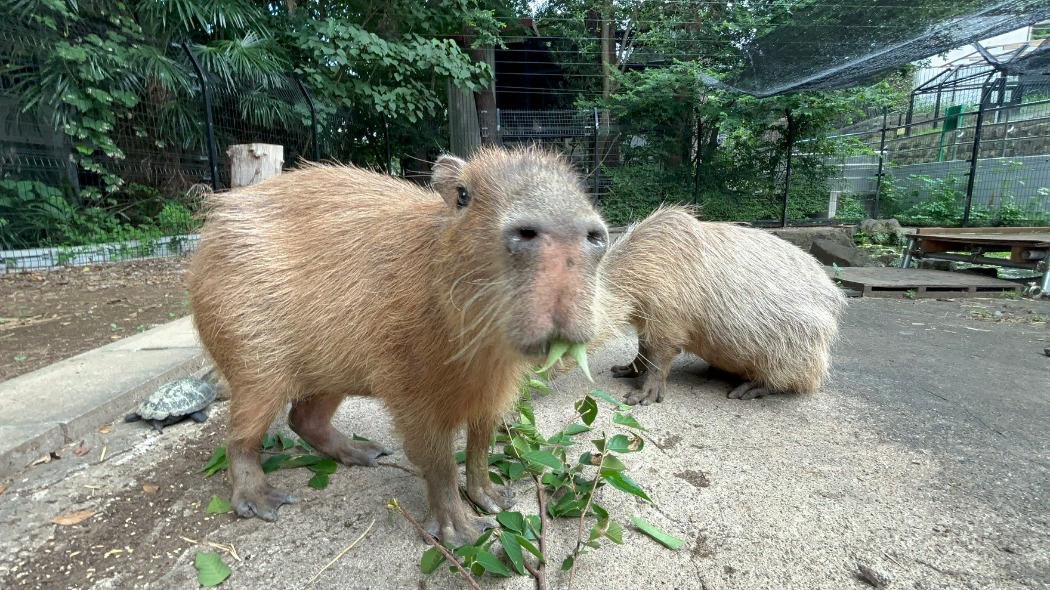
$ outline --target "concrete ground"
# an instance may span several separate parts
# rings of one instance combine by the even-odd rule
[[[605,488],[599,500],[625,528],[623,546],[608,544],[580,559],[575,588],[841,589],[870,587],[857,577],[859,561],[885,573],[894,588],[1050,588],[1050,360],[1042,351],[1050,345],[1049,302],[991,300],[921,301],[854,298],[847,310],[830,383],[818,394],[737,401],[724,397],[731,385],[695,359],[679,359],[663,403],[633,410],[649,433],[645,451],[625,457],[632,477],[653,497],[653,505]],[[230,496],[223,474],[207,479],[195,473],[222,439],[228,404],[217,403],[207,424],[176,424],[158,435],[140,423],[115,423],[76,437],[53,458],[0,483],[0,588],[195,588],[194,549],[219,551],[233,571],[224,588],[465,588],[463,580],[443,569],[427,577],[416,566],[425,545],[402,519],[389,520],[385,506],[392,497],[419,517],[425,507],[422,481],[412,474],[383,408],[370,399],[351,399],[336,416],[340,427],[399,449],[378,468],[340,468],[324,491],[305,486],[310,474],[297,468],[270,474],[273,482],[300,490],[303,502],[282,508],[277,524],[204,513],[211,495]],[[573,402],[590,387],[576,371],[556,381],[556,393],[535,401],[538,424],[548,434],[573,419]],[[590,356],[598,386],[621,398],[634,384],[610,378],[608,366],[631,359],[633,346],[623,339]],[[567,580],[556,568],[575,538],[574,521],[560,520],[550,527],[551,588],[565,588]],[[686,542],[679,551],[669,551],[629,525],[631,515],[641,516]],[[531,579],[480,579],[482,588],[532,588]],[[74,527],[51,524],[51,518],[78,510],[95,512]],[[524,482],[515,487],[521,510],[535,510],[534,493]],[[239,558],[200,544],[201,540],[234,547]],[[325,567],[375,522],[366,535],[330,567]],[[608,424],[610,412],[605,403],[596,424]]]

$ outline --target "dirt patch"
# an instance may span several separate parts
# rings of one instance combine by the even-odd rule
[[[188,258],[169,258],[0,275],[0,380],[5,380],[34,370],[189,314],[188,297],[183,283]]]
[[[191,440],[177,436],[177,425],[154,437],[158,442],[151,452],[168,455],[169,460],[162,468],[137,471],[133,476],[134,483],[113,491],[101,480],[97,490],[89,488],[68,503],[62,502],[61,513],[84,509],[96,511],[94,515],[73,526],[55,526],[53,536],[43,547],[8,565],[8,587],[49,590],[91,588],[103,580],[120,580],[118,586],[130,588],[152,587],[162,575],[172,570],[190,548],[220,553],[226,562],[233,561],[230,556],[209,546],[195,545],[185,539],[201,541],[235,518],[229,514],[209,515],[204,510],[210,494],[228,495],[227,485],[222,474],[206,479],[196,472],[223,438],[223,423],[219,420],[205,425],[203,431]],[[186,579],[178,587],[196,586],[195,580]]]

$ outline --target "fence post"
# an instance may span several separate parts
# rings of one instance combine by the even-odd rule
[[[593,109],[594,127],[593,148],[594,146],[594,202],[598,201],[600,197],[600,170],[601,160],[599,134],[600,121],[598,109],[595,106]]]
[[[879,160],[875,191],[873,216],[876,220],[880,218],[880,196],[881,188],[884,172],[884,161],[885,155],[886,135],[888,124],[888,107],[883,107],[883,119],[879,151]]]
[[[961,223],[962,227],[968,227],[971,210],[973,192],[977,170],[980,144],[986,103],[994,86],[988,84],[994,72],[985,79],[981,94],[976,118],[969,173],[967,183],[963,215]]]
[[[321,158],[320,153],[317,115],[315,105],[310,95],[301,81],[298,76],[294,76],[295,82],[302,93],[310,110],[311,120],[313,149],[315,162],[320,162]]]
[[[782,218],[782,227],[788,227],[788,214],[792,156],[793,144],[793,120],[791,110],[787,108],[786,112],[787,122],[787,153],[784,196]]]
[[[694,110],[697,124],[696,133],[696,149],[693,194],[692,205],[696,206],[698,202],[701,168],[702,142],[702,135],[703,127],[702,118],[698,108]]]
[[[192,53],[187,43],[183,42],[181,46],[191,62],[198,77],[202,91],[205,115],[209,163],[212,189],[216,192],[219,188],[217,150],[212,110],[210,90],[204,73],[199,63]]]

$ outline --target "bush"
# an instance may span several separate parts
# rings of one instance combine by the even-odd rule
[[[658,165],[649,163],[632,163],[621,167],[604,169],[604,173],[610,178],[611,183],[608,193],[601,199],[600,206],[607,221],[612,225],[622,225],[642,219],[648,215],[663,203],[671,203],[684,204],[692,202],[691,184],[688,178],[678,170],[667,170]]]
[[[2,180],[0,184],[0,241],[5,249],[13,249],[56,246],[69,247],[130,240],[151,241],[163,236],[190,233],[198,224],[191,210],[177,201],[164,201],[149,187],[141,187],[128,196],[132,205],[111,203],[109,207],[95,206],[77,207],[72,204],[70,197],[61,190],[38,181],[26,180]],[[151,207],[155,209],[157,203],[163,203],[153,216],[145,214]],[[118,209],[128,211],[135,220],[129,219],[128,213],[118,213]]]

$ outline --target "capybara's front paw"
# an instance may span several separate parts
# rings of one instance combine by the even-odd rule
[[[625,399],[625,403],[629,405],[648,405],[654,401],[658,403],[663,401],[665,386],[663,382],[652,383],[647,381],[640,390],[631,393]]]
[[[290,493],[273,487],[265,483],[257,487],[249,489],[241,487],[234,490],[232,505],[236,514],[242,517],[251,517],[256,516],[266,521],[272,522],[277,520],[277,511],[280,506],[298,502],[300,498]]]
[[[474,543],[482,533],[489,529],[495,528],[499,525],[494,519],[466,513],[465,511],[456,511],[456,514],[433,515],[433,512],[424,525],[424,528],[429,535],[437,539],[443,544],[455,547]]]
[[[513,506],[515,502],[513,492],[509,487],[505,486],[495,487],[491,483],[485,482],[489,485],[475,486],[468,486],[467,491],[467,495],[472,502],[487,513],[492,514],[496,514]]]
[[[633,364],[611,366],[611,373],[614,378],[634,378],[639,376],[639,372]]]
[[[758,383],[751,381],[746,381],[730,391],[727,397],[731,399],[749,400],[776,393]]]

